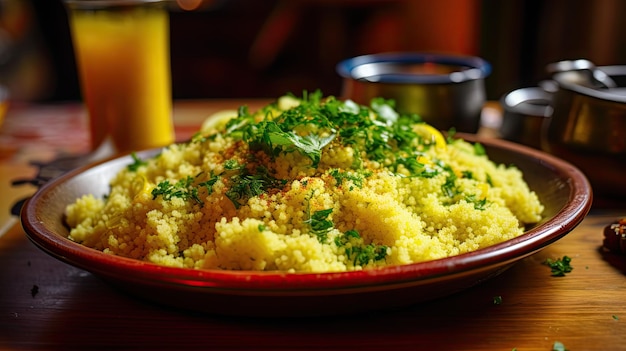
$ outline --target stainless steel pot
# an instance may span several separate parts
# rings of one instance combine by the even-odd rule
[[[420,115],[424,121],[442,130],[453,128],[462,132],[474,133],[479,129],[481,112],[486,99],[484,80],[491,72],[491,65],[479,57],[417,53],[389,53],[360,56],[340,62],[337,66],[337,72],[343,79],[342,98],[349,99],[361,104],[369,104],[372,98],[381,97],[395,100],[397,110],[402,113],[412,113]]]
[[[542,148],[546,151],[571,162],[582,170],[588,177],[596,194],[605,197],[617,199],[626,203],[626,66],[604,66],[596,68],[610,77],[615,84],[612,88],[599,88],[594,84],[590,84],[588,79],[579,71],[569,71],[556,73],[553,77],[558,87],[552,98],[553,114],[544,123],[542,138]]]
[[[616,202],[626,205],[626,66],[605,66],[597,67],[587,60],[559,61],[547,66],[547,71],[552,74],[552,79],[540,83],[540,87],[522,88],[504,95],[500,101],[504,112],[500,131],[502,137],[541,149],[570,162],[583,171],[591,183],[598,202],[607,203],[614,206]]]
[[[551,105],[552,99],[552,94],[544,89],[539,87],[529,87],[515,90],[503,96],[500,101],[503,110],[502,121],[500,128],[500,136],[505,139],[529,146],[537,149],[541,149],[541,131],[544,121],[552,115],[553,109]]]

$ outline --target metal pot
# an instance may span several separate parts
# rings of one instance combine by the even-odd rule
[[[389,53],[361,56],[342,61],[337,66],[337,72],[343,79],[342,98],[349,99],[361,104],[369,104],[372,98],[379,97],[395,100],[397,112],[418,114],[426,122],[439,129],[446,130],[453,128],[461,132],[475,133],[479,129],[481,112],[486,99],[484,80],[491,72],[491,66],[479,57],[420,53]]]
[[[615,84],[613,88],[599,87],[588,79],[589,75],[579,71],[569,71],[554,73],[553,78],[558,87],[552,98],[553,113],[543,126],[542,141],[542,148],[546,151],[571,162],[582,170],[590,180],[595,193],[603,197],[616,198],[625,203],[626,191],[626,66],[605,66],[596,68],[611,78]]]
[[[537,87],[529,87],[515,90],[503,96],[500,101],[503,110],[502,121],[499,132],[502,138],[532,147],[537,149],[541,149],[541,132],[542,126],[546,119],[552,115],[552,94],[543,88]]]

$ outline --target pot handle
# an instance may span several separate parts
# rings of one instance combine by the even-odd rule
[[[575,60],[565,60],[552,63],[547,65],[546,68],[547,72],[551,75],[562,72],[573,71],[578,71],[587,73],[585,79],[587,80],[586,85],[592,88],[614,88],[618,86],[611,77],[601,70],[597,68],[593,62],[585,59],[579,59]]]
[[[539,83],[539,87],[522,88],[510,92],[501,98],[501,106],[507,111],[523,115],[550,117],[552,115],[553,109],[551,105],[552,101],[552,95],[557,87],[555,82],[551,81],[544,81]]]

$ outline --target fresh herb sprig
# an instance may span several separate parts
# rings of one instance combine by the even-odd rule
[[[487,208],[488,203],[487,198],[481,198],[473,194],[465,196],[465,200],[469,203],[470,203],[474,205],[474,209],[478,210],[483,211]]]
[[[135,172],[140,168],[138,167],[144,166],[148,164],[148,162],[141,159],[133,152],[132,154],[131,152],[131,156],[133,160],[133,163],[129,164],[127,167],[128,171]]]
[[[362,188],[365,177],[370,174],[357,173],[347,172],[342,172],[338,169],[331,169],[330,174],[335,180],[337,186],[342,186],[344,181],[351,181],[353,185],[359,188]]]
[[[445,182],[441,187],[442,192],[448,197],[453,199],[456,195],[460,194],[460,191],[457,184],[456,183],[457,178],[458,178],[455,173],[451,170],[449,170],[448,175]]]
[[[334,224],[328,217],[332,214],[333,208],[319,210],[309,214],[309,218],[304,222],[309,224],[311,232],[317,237],[319,242],[324,243],[328,240],[328,232],[333,228]]]
[[[474,152],[476,156],[484,156],[486,155],[486,151],[483,145],[479,143],[474,143],[473,146]]]
[[[211,174],[210,178],[207,180],[198,184],[199,187],[204,187],[206,188],[209,195],[212,194],[213,190],[213,187],[217,182],[220,178],[219,176],[212,174]]]
[[[346,256],[353,261],[353,264],[363,266],[373,261],[377,261],[385,259],[388,254],[388,247],[385,245],[377,245],[373,243],[368,244],[364,244],[362,238],[356,230],[349,230],[339,236],[335,237],[334,242],[338,247],[344,247]],[[318,239],[321,243],[325,243],[328,239],[328,234],[335,224],[329,219],[334,209],[330,208],[313,212],[305,222],[309,224],[312,233],[316,235]]]
[[[153,200],[160,196],[165,200],[170,200],[175,197],[185,200],[191,199],[202,206],[204,204],[199,197],[198,188],[194,186],[194,177],[188,176],[172,184],[169,180],[165,180],[156,185],[158,186],[152,190]]]
[[[419,116],[398,114],[394,109],[393,100],[373,99],[369,108],[355,103],[340,101],[331,95],[323,99],[320,91],[309,94],[304,93],[299,105],[286,111],[266,110],[265,118],[257,122],[247,109],[240,109],[238,117],[228,121],[226,129],[227,135],[247,142],[252,150],[260,150],[272,157],[277,157],[280,153],[299,152],[310,159],[313,167],[317,167],[321,159],[323,149],[335,141],[344,145],[350,145],[358,151],[364,151],[370,159],[377,161],[392,159],[401,154],[408,159],[419,157],[419,151],[415,142],[420,139],[412,128],[413,124],[421,120]]]
[[[229,188],[225,194],[237,208],[241,207],[248,199],[262,194],[273,188],[279,188],[285,185],[287,181],[274,178],[265,167],[260,166],[256,168],[256,173],[248,173],[245,169],[241,169],[242,173],[236,174],[228,178]]]
[[[568,256],[564,256],[555,260],[548,258],[543,263],[551,268],[551,275],[556,277],[560,277],[564,276],[569,273],[574,269],[571,265],[571,258]]]
[[[368,244],[364,244],[360,234],[355,230],[350,230],[335,238],[335,244],[339,247],[344,247],[346,256],[352,260],[354,265],[364,266],[370,262],[375,261],[384,260],[388,254],[388,247],[385,245],[377,245],[373,243]]]

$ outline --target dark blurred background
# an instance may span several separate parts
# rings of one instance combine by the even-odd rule
[[[350,0],[179,0],[171,3],[171,54],[173,94],[176,99],[276,97],[287,92],[321,89],[325,94],[340,95],[341,80],[334,71],[338,61],[357,55],[394,51],[427,51],[481,56],[492,64],[494,72],[486,79],[488,98],[497,99],[503,94],[518,87],[530,86],[547,77],[545,67],[548,63],[565,59],[586,58],[600,65],[626,64],[626,22],[620,20],[626,10],[626,1],[613,0]],[[81,99],[66,14],[61,0],[0,0],[0,81],[9,86],[15,99],[48,102]]]

